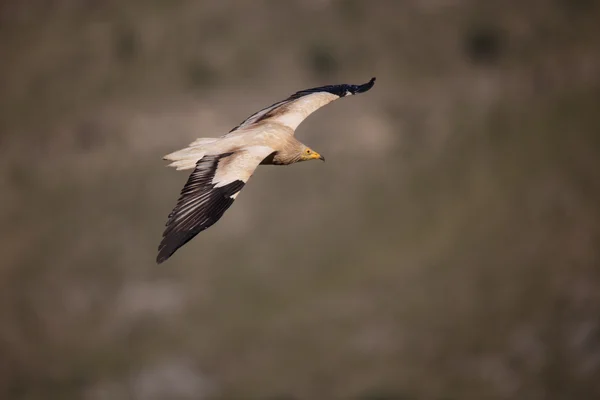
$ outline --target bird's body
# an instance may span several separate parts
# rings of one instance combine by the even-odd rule
[[[200,232],[213,225],[233,202],[254,171],[261,164],[286,165],[313,159],[325,160],[321,155],[300,142],[294,136],[295,130],[304,119],[319,108],[338,98],[367,91],[374,85],[375,77],[370,82],[362,85],[332,85],[301,91],[250,116],[227,134],[218,138],[201,138],[191,143],[188,147],[165,156],[164,159],[171,161],[169,165],[179,170],[194,169],[182,191],[176,206],[170,214],[159,246],[158,263],[165,261],[178,249]]]
[[[255,127],[249,129],[233,131],[217,139],[209,138],[204,138],[191,143],[187,148],[178,151],[165,156],[165,159],[173,161],[170,165],[180,170],[194,168],[197,161],[205,155],[217,155],[238,148],[266,145],[272,148],[275,153],[273,164],[288,164],[293,163],[285,159],[286,155],[290,156],[293,151],[298,147],[299,142],[294,136],[294,131],[288,127],[278,124],[270,122],[264,122]]]

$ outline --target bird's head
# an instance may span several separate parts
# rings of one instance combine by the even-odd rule
[[[300,161],[306,161],[310,160],[317,159],[324,161],[325,161],[324,157],[320,155],[320,154],[308,147],[304,146],[302,150],[301,151],[300,157]]]

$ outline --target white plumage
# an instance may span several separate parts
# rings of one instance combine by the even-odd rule
[[[164,156],[165,160],[171,161],[170,166],[179,170],[194,169],[182,191],[175,207],[169,216],[159,249],[157,262],[161,263],[171,256],[174,252],[200,232],[213,225],[233,202],[245,184],[260,164],[286,165],[313,159],[325,160],[321,155],[300,142],[294,136],[295,130],[305,118],[318,109],[338,98],[367,91],[374,86],[375,77],[364,85],[333,85],[304,90],[251,115],[228,133],[218,138],[200,138],[191,143],[187,147]]]

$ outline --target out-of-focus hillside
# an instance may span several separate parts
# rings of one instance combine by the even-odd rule
[[[0,399],[45,399],[352,398],[365,399],[591,399],[600,397],[600,64],[600,6],[591,0],[515,1],[438,0],[154,1],[29,0],[0,2],[0,255]],[[298,128],[298,137],[328,158],[326,163],[304,163],[288,167],[261,167],[223,219],[158,267],[154,261],[164,222],[189,174],[165,168],[161,157],[201,136],[220,136],[253,112],[300,89],[332,83],[363,83],[375,75],[378,81],[371,92],[334,103],[314,114]]]

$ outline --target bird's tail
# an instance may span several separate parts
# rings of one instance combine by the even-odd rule
[[[168,166],[180,170],[193,169],[196,165],[197,161],[201,159],[206,153],[206,146],[218,140],[214,138],[201,138],[189,144],[189,146],[183,149],[171,153],[164,156],[163,159],[171,162]]]

